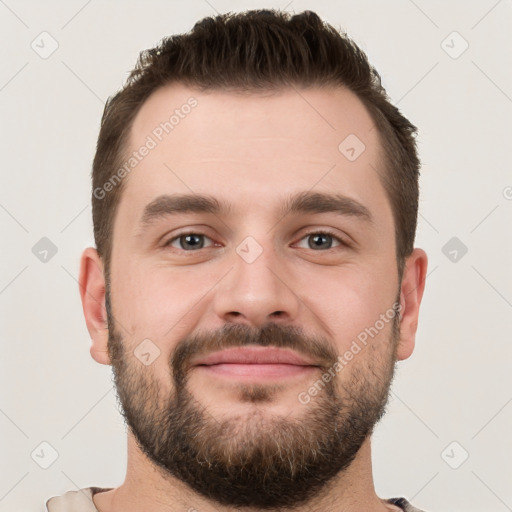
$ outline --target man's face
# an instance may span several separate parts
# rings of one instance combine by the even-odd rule
[[[136,151],[152,137],[157,143],[128,176],[115,220],[111,266],[111,286],[107,293],[109,348],[119,396],[128,425],[142,450],[165,473],[174,475],[205,496],[227,505],[265,507],[292,506],[312,497],[351,463],[383,412],[393,374],[399,332],[398,316],[389,314],[399,298],[392,210],[376,171],[382,168],[383,156],[371,118],[355,95],[341,89],[284,90],[275,95],[240,95],[218,92],[202,93],[178,84],[157,90],[143,105],[132,127],[129,150]],[[193,95],[198,104],[158,141],[154,130]],[[221,206],[215,211],[179,202],[161,199],[180,195],[207,196]],[[302,357],[303,361],[292,364],[263,349],[270,346]],[[253,351],[229,356],[223,362],[209,357],[240,346]]]

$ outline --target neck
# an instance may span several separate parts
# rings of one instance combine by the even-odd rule
[[[154,512],[200,511],[205,512],[238,512],[239,508],[222,506],[196,493],[189,487],[174,477],[165,473],[154,465],[139,448],[130,430],[128,428],[128,458],[126,478],[122,485],[110,491],[96,494],[93,499],[95,505],[99,512],[135,512],[141,510],[150,510]],[[354,512],[364,510],[368,512],[381,512],[398,509],[379,499],[375,492],[371,464],[371,442],[369,436],[363,444],[352,464],[329,483],[321,494],[304,504],[293,509],[293,512],[309,512],[319,510],[323,512]],[[243,512],[256,512],[256,509],[245,508]]]

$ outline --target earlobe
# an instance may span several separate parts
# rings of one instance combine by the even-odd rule
[[[424,290],[428,260],[426,253],[422,249],[416,248],[406,260],[402,279],[400,299],[401,307],[400,338],[397,349],[397,360],[402,360],[410,357],[414,349],[420,306]]]
[[[111,363],[108,355],[108,331],[107,318],[105,306],[105,294],[106,292],[103,268],[103,264],[95,248],[89,247],[82,253],[80,265],[79,288],[86,325],[92,340],[92,344],[90,350],[91,355],[98,363],[108,365]]]

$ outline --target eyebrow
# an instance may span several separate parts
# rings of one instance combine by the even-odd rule
[[[344,195],[307,191],[297,193],[289,197],[281,208],[279,214],[281,218],[292,213],[335,213],[339,215],[359,218],[369,224],[373,224],[374,220],[368,208],[356,200]],[[142,231],[159,219],[182,213],[209,213],[217,215],[229,215],[232,211],[231,203],[221,202],[212,196],[199,194],[180,194],[178,195],[162,195],[156,198],[145,207],[139,224]]]

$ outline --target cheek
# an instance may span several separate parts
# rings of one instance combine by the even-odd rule
[[[332,338],[339,353],[343,353],[350,348],[354,340],[358,339],[369,344],[373,340],[381,339],[389,336],[394,310],[391,309],[393,305],[396,293],[396,284],[387,277],[387,282],[372,269],[360,267],[352,268],[338,269],[324,278],[315,279],[316,286],[304,294],[306,304],[329,330],[329,334]]]
[[[187,328],[194,315],[187,315],[192,312],[199,313],[207,298],[207,294],[216,282],[216,278],[205,268],[204,272],[197,268],[187,267],[171,268],[163,265],[148,264],[141,260],[133,260],[123,265],[119,265],[115,288],[116,298],[116,318],[126,326],[134,339],[153,339],[162,346],[164,342],[168,343],[170,339],[176,339],[187,334]]]

